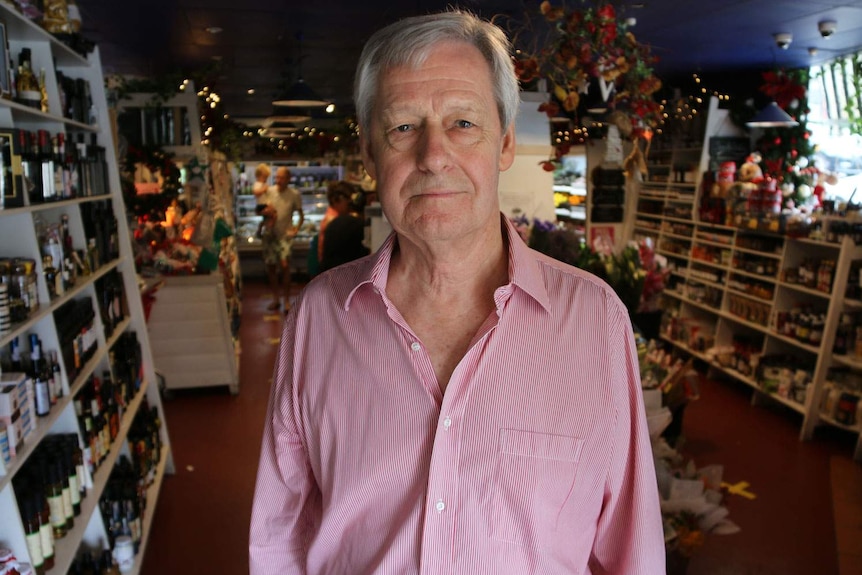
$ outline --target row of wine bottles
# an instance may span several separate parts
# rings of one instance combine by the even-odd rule
[[[0,188],[3,208],[12,208],[83,197],[101,196],[109,193],[107,160],[105,148],[98,143],[96,134],[90,134],[89,142],[82,132],[74,136],[61,132],[53,134],[43,129],[33,131],[21,129],[0,130],[0,169]]]
[[[55,565],[55,542],[68,536],[81,512],[81,504],[92,487],[92,474],[86,469],[85,450],[81,448],[78,435],[65,433],[48,435],[13,481],[25,536],[30,563],[36,575],[43,575]],[[69,570],[71,574],[104,572],[97,570],[115,566],[110,551],[122,537],[131,543],[136,554],[140,548],[143,534],[143,521],[147,506],[147,490],[153,481],[149,471],[152,461],[156,466],[161,456],[160,419],[157,408],[149,406],[145,398],[134,419],[127,438],[132,459],[122,454],[114,467],[99,501],[99,507],[108,537],[104,549],[95,551],[83,548]],[[140,463],[143,458],[145,466]]]

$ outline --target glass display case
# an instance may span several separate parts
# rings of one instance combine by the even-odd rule
[[[325,214],[328,203],[326,195],[328,182],[343,179],[344,166],[333,166],[313,165],[285,162],[266,162],[271,169],[270,186],[274,183],[275,170],[284,165],[292,171],[290,185],[298,190],[302,196],[302,203],[305,220],[301,230],[294,243],[290,266],[300,271],[305,269],[308,247],[314,237],[318,232],[320,222]],[[240,174],[236,196],[237,245],[241,252],[254,252],[260,250],[260,241],[257,232],[262,217],[255,212],[257,200],[251,191],[257,162],[246,162]]]

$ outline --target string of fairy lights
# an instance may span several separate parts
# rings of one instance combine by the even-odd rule
[[[676,95],[670,100],[666,98],[660,101],[661,121],[652,131],[658,135],[663,133],[665,125],[669,122],[679,123],[693,121],[701,115],[710,97],[714,96],[722,103],[730,100],[730,95],[704,87],[702,78],[696,73],[691,75],[695,86],[694,92],[687,95]],[[582,145],[589,139],[591,130],[598,130],[600,134],[606,126],[606,122],[599,120],[593,121],[589,126],[573,125],[571,120],[566,117],[552,118],[552,139],[555,146],[568,145]],[[323,138],[330,137],[335,144],[342,142],[343,135],[329,133],[313,126],[306,126],[293,132],[277,137],[267,137],[265,128],[251,129],[243,129],[241,133],[244,138],[260,138],[268,141],[279,150],[288,149],[290,140],[302,141],[309,138]],[[197,93],[201,101],[202,113],[200,117],[202,130],[201,145],[210,145],[216,126],[215,118],[217,114],[224,120],[229,120],[229,114],[220,114],[216,111],[222,101],[218,93],[204,85]],[[347,137],[358,138],[359,128],[357,122],[349,121],[347,128]],[[179,91],[184,92],[191,82],[186,78],[179,86]],[[565,127],[558,126],[566,123]]]

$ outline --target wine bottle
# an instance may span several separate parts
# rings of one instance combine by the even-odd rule
[[[53,350],[50,354],[50,360],[52,372],[52,381],[54,386],[54,390],[52,394],[54,397],[59,398],[63,397],[62,375],[60,366],[58,362],[57,351]]]
[[[33,142],[34,138],[31,132],[24,130],[18,130],[19,147],[21,151],[22,173],[22,180],[25,194],[31,206],[42,203],[43,197],[41,175],[41,169],[34,149]]]
[[[43,201],[54,201],[58,199],[60,191],[56,186],[54,158],[52,152],[51,139],[49,133],[45,130],[39,130],[37,131],[39,155],[39,160],[41,167],[41,176],[43,197]]]
[[[70,168],[70,175],[73,197],[84,197],[84,193],[82,188],[81,165],[81,160],[79,156],[77,145],[69,139],[67,142],[67,163]]]
[[[39,82],[32,68],[31,51],[29,48],[24,48],[19,52],[18,63],[18,68],[16,81],[17,101],[21,104],[39,110],[41,107],[42,94],[39,87]]]
[[[42,460],[41,464],[43,475],[43,481],[45,492],[49,507],[50,513],[50,520],[52,527],[55,540],[63,538],[67,533],[68,528],[64,509],[63,500],[62,482],[57,472],[56,466],[52,465],[46,460]]]
[[[51,405],[48,384],[42,364],[41,351],[41,345],[37,334],[30,334],[31,360],[31,366],[29,375],[33,381],[35,392],[35,408],[37,416],[42,417],[49,415]]]
[[[57,199],[69,199],[69,191],[66,186],[67,177],[65,175],[64,159],[61,153],[61,146],[63,142],[63,134],[60,133],[51,138],[52,159],[54,171],[54,188],[57,195]]]
[[[31,563],[33,569],[37,575],[44,575],[45,572],[44,559],[39,529],[39,515],[34,506],[33,497],[28,493],[19,499],[19,502],[22,522],[25,534],[25,540]]]
[[[54,537],[53,528],[50,521],[50,509],[45,497],[44,486],[34,494],[36,506],[39,512],[40,536],[42,551],[46,569],[50,569],[55,565],[54,556]]]
[[[74,516],[79,516],[81,512],[81,497],[80,486],[78,482],[78,475],[74,461],[73,452],[68,442],[63,441],[60,445],[60,453],[63,458],[63,465],[69,486],[70,500]]]
[[[58,277],[62,277],[57,272],[53,265],[51,256],[46,254],[43,258],[43,274],[50,299],[52,300],[58,296],[57,285],[58,281]]]

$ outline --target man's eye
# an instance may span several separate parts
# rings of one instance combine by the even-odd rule
[[[470,128],[474,126],[475,125],[471,122],[467,120],[458,120],[456,123],[457,126],[461,128]]]
[[[394,130],[396,132],[401,132],[401,133],[410,131],[412,128],[412,126],[407,124],[397,126]]]

